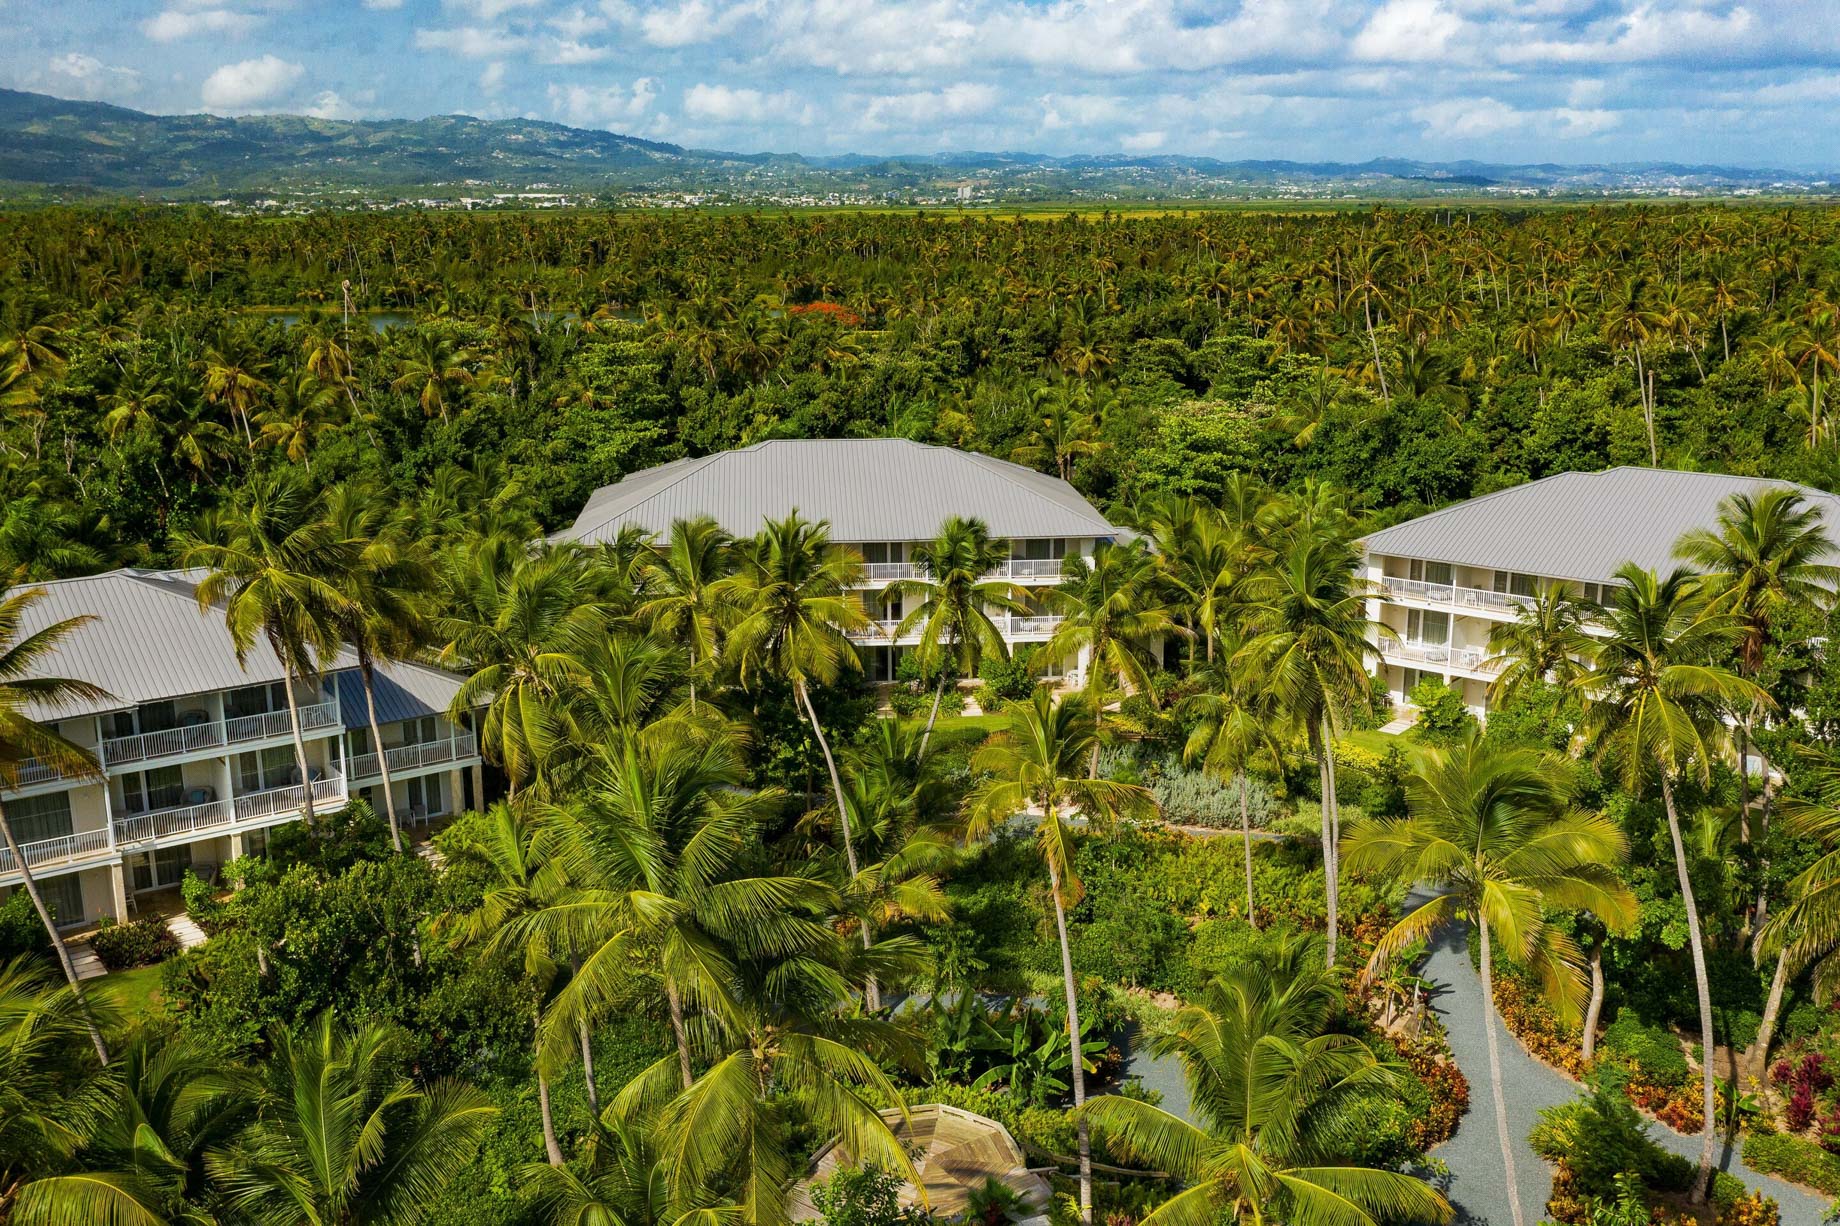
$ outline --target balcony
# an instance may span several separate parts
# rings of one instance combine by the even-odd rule
[[[1494,675],[1500,668],[1489,666],[1490,655],[1480,648],[1389,640],[1379,649],[1382,656],[1390,661],[1409,664],[1413,666],[1428,665],[1435,669],[1449,669]]]
[[[428,766],[454,762],[473,757],[476,752],[476,737],[470,733],[461,733],[447,740],[401,746],[384,750],[384,759],[392,772],[413,770]],[[381,778],[382,771],[376,753],[354,755],[347,763],[348,776],[354,781]]]
[[[25,864],[33,868],[58,867],[90,859],[105,858],[110,850],[109,836],[105,829],[78,831],[68,835],[21,845],[20,852]],[[18,865],[9,849],[0,844],[0,875],[18,872]]]
[[[981,577],[986,580],[1004,579],[1015,580],[1059,580],[1063,571],[1063,559],[1013,559],[1001,563]],[[924,578],[921,569],[913,562],[883,562],[863,564],[863,586],[875,586],[895,581]]]
[[[238,796],[233,800],[235,820],[239,823],[261,820],[280,813],[295,814],[303,808],[306,791],[300,784]],[[312,798],[316,805],[341,805],[348,799],[344,777],[335,773],[310,783]]]
[[[1004,638],[1010,638],[1051,635],[1065,619],[1056,615],[1032,615],[1028,616],[997,616],[990,619]],[[900,623],[899,619],[880,619],[848,632],[850,639],[859,642],[891,642]],[[922,626],[915,624],[902,636],[904,640],[918,640]]]
[[[256,822],[279,815],[297,816],[303,804],[303,789],[297,785],[254,792],[228,799],[215,799],[183,806],[159,809],[115,820],[116,842],[125,846],[156,840],[210,836],[242,824]],[[335,774],[312,782],[315,805],[341,805],[347,799],[344,778]]]
[[[106,738],[101,743],[101,759],[109,768],[291,736],[292,728],[288,713],[284,710],[217,721],[207,720],[174,728],[122,737]],[[336,699],[299,708],[302,734],[337,726],[340,722],[340,711]]]
[[[1434,584],[1387,575],[1380,582],[1381,590],[1389,598],[1439,606],[1459,611],[1511,616],[1521,608],[1530,606],[1536,601],[1533,596],[1451,585]]]
[[[57,782],[78,780],[85,777],[81,772],[64,771],[53,765],[36,758],[27,758],[18,763],[18,788],[24,789]]]

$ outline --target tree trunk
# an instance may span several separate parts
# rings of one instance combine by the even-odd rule
[[[1699,1166],[1690,1197],[1692,1204],[1705,1203],[1713,1165],[1716,1127],[1713,1018],[1700,919],[1695,900],[1670,779],[1663,773],[1661,783],[1679,883],[1687,917],[1701,1024],[1702,1091],[1704,1118]]]
[[[694,1080],[690,1051],[687,1038],[682,1001],[674,981],[667,977],[665,981],[665,989],[672,1031],[679,1058],[680,1072],[684,1088],[689,1090]]]
[[[1062,896],[1059,866],[1050,858],[1048,863],[1063,973],[1063,985],[1067,1010],[1070,1047],[1070,1075],[1076,1113],[1085,1103],[1085,1092],[1076,983],[1072,963],[1065,908]],[[1092,1226],[1092,1165],[1089,1127],[1082,1113],[1077,1119],[1081,1223]],[[1049,805],[1043,820],[1054,821],[1054,809]]]
[[[1597,1030],[1605,995],[1605,980],[1602,963],[1602,939],[1594,944],[1590,959],[1591,990],[1583,1025],[1581,1052],[1583,1059],[1587,1064],[1593,1059]]]
[[[578,1020],[578,1037],[584,1073],[586,1098],[591,1112],[595,1119],[599,1119],[600,1109],[592,1049],[592,1036],[588,1022],[585,1016]],[[570,960],[572,971],[576,976],[580,973],[580,958],[571,955]]]
[[[357,649],[359,658],[360,674],[366,700],[368,725],[373,750],[378,759],[387,819],[395,852],[400,855],[404,850],[399,821],[394,802],[391,774],[382,740],[374,696],[374,663],[367,648],[360,644]]]
[[[1766,1069],[1770,1049],[1783,1000],[1787,981],[1787,949],[1779,954],[1754,1047],[1756,1055],[1754,1067],[1759,1070]]]
[[[557,1139],[551,1107],[548,1079],[542,1068],[541,1043],[541,1010],[533,1010],[533,1030],[536,1036],[534,1065],[538,1094],[542,1131],[546,1157],[550,1166],[559,1168],[564,1165],[564,1159]]]
[[[936,687],[929,715],[917,753],[917,757],[924,759],[929,741],[937,719],[947,678],[943,669]]]
[[[35,878],[23,855],[3,806],[0,806],[0,834],[4,839],[5,846],[21,876],[22,884],[49,937],[64,975],[78,1004],[100,1063],[106,1067],[110,1058],[104,1039],[89,1009],[87,999],[67,947],[55,924],[54,919],[44,902]]]
[[[1239,774],[1240,800],[1240,809],[1243,843],[1247,914],[1248,925],[1257,930],[1254,903],[1254,882],[1252,844],[1249,817],[1249,781],[1243,771]]]
[[[302,793],[302,819],[306,826],[311,827],[315,820],[311,780],[298,704],[294,689],[294,669],[284,666],[284,686]]]
[[[1333,970],[1337,957],[1339,889],[1336,840],[1338,836],[1335,816],[1335,783],[1331,729],[1326,713],[1321,720],[1318,733],[1322,802],[1321,836],[1323,844],[1326,902],[1326,963]]]
[[[1480,971],[1485,995],[1485,1016],[1492,1096],[1495,1119],[1504,1165],[1506,1184],[1513,1226],[1524,1226],[1524,1218],[1519,1193],[1514,1156],[1514,1138],[1510,1135],[1500,1061],[1499,1040],[1497,1032],[1498,1021],[1493,995],[1491,940],[1487,922],[1478,920],[1480,943]]]
[[[1384,375],[1383,365],[1377,343],[1377,338],[1372,320],[1370,298],[1364,293],[1363,303],[1366,328],[1375,361],[1377,376],[1384,403],[1391,404]]]
[[[859,871],[857,858],[854,849],[850,814],[834,758],[803,679],[795,681],[795,689],[806,710],[811,726],[822,750],[839,816],[839,825],[843,836],[848,870],[852,881],[857,878]],[[865,981],[865,1005],[871,1012],[880,1008],[879,987],[874,977],[870,974]],[[871,939],[866,918],[862,928],[862,937],[865,949],[869,947]]]

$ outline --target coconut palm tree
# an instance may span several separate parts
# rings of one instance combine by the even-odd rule
[[[474,372],[475,354],[458,347],[452,338],[431,330],[421,329],[414,332],[409,351],[398,363],[398,376],[389,384],[393,390],[414,394],[425,416],[439,415],[444,422],[449,418],[449,401],[463,389],[474,387],[480,378]]]
[[[1605,630],[1593,669],[1579,682],[1585,698],[1585,736],[1627,790],[1638,797],[1649,782],[1658,782],[1666,811],[1679,885],[1686,913],[1701,1018],[1704,1130],[1699,1170],[1693,1190],[1694,1202],[1703,1201],[1710,1178],[1715,1144],[1714,1031],[1702,933],[1673,786],[1689,772],[1705,781],[1727,735],[1726,716],[1771,704],[1768,695],[1754,683],[1718,663],[1734,646],[1743,629],[1735,615],[1715,610],[1695,577],[1680,569],[1662,577],[1632,564],[1621,567],[1605,608]]]
[[[82,617],[55,621],[29,632],[25,627],[31,607],[46,596],[45,588],[10,589],[0,585],[0,793],[18,790],[21,767],[36,760],[78,779],[99,779],[102,772],[92,752],[72,743],[41,718],[73,703],[91,702],[108,697],[101,688],[84,681],[44,675],[44,668],[53,665],[59,645],[92,618]],[[89,1035],[100,1061],[106,1066],[110,1057],[100,1029],[88,1013],[88,1004],[67,947],[40,890],[31,865],[21,849],[4,806],[0,802],[0,832],[10,864],[21,874],[21,883],[49,937],[71,991],[88,1020]]]
[[[781,521],[768,521],[757,536],[739,547],[739,572],[719,582],[719,598],[734,601],[741,614],[730,635],[730,649],[744,685],[764,672],[790,683],[823,754],[838,811],[850,877],[859,872],[847,806],[834,755],[810,695],[809,683],[828,684],[860,664],[847,632],[868,625],[867,612],[849,590],[860,580],[863,565],[854,555],[831,545],[828,523],[805,521],[795,510]]]
[[[1098,541],[1090,560],[1075,556],[1065,560],[1061,584],[1043,593],[1042,601],[1064,618],[1039,653],[1042,660],[1061,660],[1083,653],[1086,659],[1085,706],[1094,722],[1094,734],[1089,743],[1088,777],[1096,778],[1106,691],[1109,686],[1148,694],[1155,665],[1154,653],[1164,639],[1187,634],[1158,593],[1158,564],[1141,537],[1124,542]]]
[[[383,746],[375,696],[376,669],[379,661],[402,661],[414,657],[429,641],[426,605],[433,572],[409,540],[407,519],[392,509],[379,490],[366,485],[346,483],[327,492],[327,514],[342,566],[328,577],[343,597],[332,613],[342,639],[354,650],[365,698],[371,748],[377,757],[387,818],[395,851],[403,852],[401,829],[396,809],[388,756]]]
[[[1535,972],[1562,1015],[1575,1016],[1584,992],[1582,957],[1571,937],[1544,918],[1551,910],[1588,910],[1619,930],[1633,923],[1637,902],[1616,876],[1628,850],[1619,826],[1603,816],[1569,811],[1563,769],[1557,762],[1527,749],[1497,749],[1474,737],[1449,751],[1427,751],[1407,783],[1408,817],[1360,822],[1347,835],[1347,861],[1351,871],[1371,870],[1414,881],[1439,891],[1398,922],[1378,943],[1364,973],[1374,976],[1403,948],[1456,920],[1475,924],[1479,938],[1494,1110],[1515,1225],[1523,1223],[1513,1162],[1516,1139],[1508,1130],[1493,991],[1497,941],[1511,960]]]
[[[317,683],[321,662],[334,656],[340,647],[338,613],[345,596],[330,579],[351,562],[350,552],[332,531],[322,502],[291,469],[257,476],[224,509],[206,514],[194,535],[180,540],[182,565],[207,570],[194,589],[201,611],[221,610],[241,666],[259,637],[281,665],[299,777],[303,820],[310,825],[314,818],[312,779],[300,716],[297,687]]]
[[[1482,668],[1499,670],[1490,687],[1490,700],[1499,707],[1535,685],[1551,684],[1562,691],[1571,688],[1584,673],[1595,651],[1595,643],[1584,627],[1591,609],[1560,584],[1549,584],[1529,602],[1518,607],[1513,621],[1494,624],[1488,644],[1491,655]]]
[[[186,1218],[187,1210],[207,1197],[206,1154],[231,1141],[250,1119],[250,1106],[240,1091],[242,1078],[226,1068],[220,1055],[190,1041],[161,1042],[143,1034],[115,1061],[103,1112],[84,1128],[83,1147],[69,1171],[36,1179],[19,1189],[11,1220],[23,1226],[86,1226],[90,1223],[145,1223],[152,1226]]]
[[[513,796],[570,742],[570,704],[593,680],[586,659],[608,633],[608,618],[593,578],[578,551],[558,547],[530,555],[517,548],[470,548],[462,544],[450,552],[439,572],[438,587],[446,613],[434,621],[439,663],[473,670],[451,701],[447,718],[459,723],[481,707],[480,746],[506,770]]]
[[[1353,1036],[1326,1032],[1342,1000],[1339,982],[1322,965],[1314,942],[1293,937],[1279,941],[1268,956],[1213,979],[1198,1000],[1177,1012],[1172,1029],[1153,1042],[1156,1053],[1181,1060],[1196,1123],[1143,1102],[1109,1094],[1090,1101],[1079,1117],[1103,1126],[1110,1144],[1130,1158],[1176,1175],[1184,1188],[1143,1219],[1144,1226],[1205,1226],[1212,1223],[1256,1224],[1281,1221],[1302,1226],[1375,1226],[1386,1221],[1449,1222],[1453,1210],[1438,1192],[1411,1175],[1352,1165],[1345,1158],[1353,1107],[1365,1099],[1397,1094],[1403,1075]]]
[[[672,1197],[669,1172],[654,1130],[642,1124],[613,1119],[597,1127],[588,1144],[581,1170],[536,1165],[525,1174],[525,1188],[552,1226],[736,1226],[742,1221],[741,1207],[700,1197],[686,1201]]]
[[[1777,965],[1753,1050],[1759,1063],[1766,1062],[1788,980],[1811,969],[1818,997],[1830,999],[1840,984],[1840,960],[1833,955],[1840,946],[1840,761],[1807,750],[1809,757],[1804,777],[1807,795],[1788,798],[1783,802],[1783,823],[1788,832],[1819,844],[1823,853],[1789,883],[1787,904],[1759,929],[1754,950],[1759,960],[1775,957]]]
[[[692,715],[696,713],[698,681],[709,675],[719,657],[725,632],[732,621],[733,609],[721,600],[716,586],[729,572],[730,538],[711,517],[673,521],[669,540],[649,564],[648,586],[656,593],[637,607],[636,614],[652,633],[679,645],[689,662],[689,698]]]
[[[1829,561],[1837,551],[1819,509],[1809,504],[1798,489],[1778,487],[1734,494],[1720,507],[1716,528],[1691,529],[1675,545],[1675,555],[1704,572],[1703,584],[1714,610],[1733,616],[1738,621],[1737,672],[1754,683],[1761,675],[1779,623],[1799,610],[1823,610],[1832,605],[1840,580],[1840,568]],[[1749,842],[1749,750],[1756,711],[1742,711],[1738,728],[1741,835]]]
[[[404,1226],[420,1221],[442,1187],[466,1166],[496,1111],[484,1094],[460,1083],[439,1081],[420,1088],[396,1072],[389,1059],[390,1036],[382,1025],[365,1024],[348,1033],[337,1029],[329,1013],[301,1036],[280,1028],[272,1036],[273,1051],[250,1090],[256,1121],[233,1142],[205,1156],[211,1180],[240,1217],[262,1223],[332,1222]]]
[[[1367,619],[1365,585],[1355,577],[1356,551],[1339,530],[1297,530],[1269,563],[1256,569],[1244,582],[1246,641],[1235,655],[1267,685],[1292,722],[1304,730],[1310,750],[1318,761],[1322,803],[1322,838],[1327,900],[1325,956],[1332,964],[1337,954],[1339,887],[1338,849],[1340,824],[1333,755],[1340,709],[1372,702],[1365,662],[1373,643],[1392,631]]]
[[[1080,693],[1057,703],[1045,690],[1037,689],[1030,702],[1016,706],[1002,730],[973,757],[973,770],[989,777],[970,797],[967,836],[975,839],[1020,814],[1040,810],[1037,841],[1048,872],[1060,953],[1071,1051],[1079,1051],[1082,1037],[1066,910],[1080,900],[1083,890],[1074,870],[1073,837],[1067,819],[1074,812],[1095,826],[1123,812],[1151,806],[1150,793],[1137,785],[1082,776],[1082,765],[1100,735],[1090,697]],[[1091,1145],[1085,1116],[1078,1123],[1082,1222],[1091,1223]],[[1070,1070],[1075,1108],[1085,1103],[1084,1073],[1079,1060],[1072,1061]]]
[[[1003,659],[1008,653],[1006,641],[990,617],[991,611],[1015,613],[1024,611],[1025,588],[1008,580],[985,578],[1004,564],[1010,554],[1006,541],[991,538],[987,526],[980,520],[949,516],[934,539],[914,547],[912,560],[921,577],[891,582],[882,597],[913,596],[920,600],[903,618],[890,636],[897,640],[920,627],[920,641],[914,649],[923,673],[936,669],[939,677],[918,752],[924,757],[946,685],[951,676],[974,677],[987,654]]]
[[[1178,711],[1183,718],[1195,721],[1184,749],[1184,760],[1201,765],[1238,790],[1241,821],[1248,925],[1256,928],[1248,772],[1255,763],[1267,763],[1274,774],[1281,773],[1286,736],[1287,713],[1273,690],[1256,674],[1254,660],[1232,650],[1217,663],[1202,671],[1207,687],[1184,700]]]
[[[67,1163],[84,1142],[90,1125],[107,1110],[117,1087],[110,1078],[93,1076],[95,1069],[69,1057],[97,1027],[89,1004],[72,984],[55,984],[44,962],[29,953],[0,964],[0,1188],[12,1189],[33,1176]]]

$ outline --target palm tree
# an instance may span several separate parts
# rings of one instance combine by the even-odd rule
[[[398,375],[390,385],[393,390],[414,394],[426,417],[440,415],[444,422],[448,419],[449,398],[458,390],[474,386],[478,379],[468,365],[476,359],[470,351],[459,349],[452,338],[434,331],[423,329],[415,331],[409,352],[398,364]]]
[[[388,755],[383,746],[375,696],[377,662],[409,660],[428,642],[424,605],[432,573],[409,540],[406,518],[394,512],[377,489],[359,484],[342,484],[327,492],[327,514],[343,565],[330,579],[343,597],[332,613],[342,639],[354,649],[365,700],[371,747],[377,759],[393,846],[399,855],[404,849],[394,798]]]
[[[496,1110],[482,1093],[460,1083],[441,1081],[420,1088],[394,1071],[388,1058],[390,1036],[382,1025],[365,1024],[348,1033],[339,1031],[328,1013],[303,1036],[279,1028],[272,1037],[274,1050],[251,1091],[257,1119],[236,1141],[206,1155],[209,1176],[239,1215],[260,1223],[333,1222],[401,1226],[420,1221],[441,1188],[467,1165]]]
[[[1098,541],[1090,560],[1076,556],[1065,560],[1061,584],[1043,594],[1044,603],[1063,615],[1063,621],[1040,651],[1043,660],[1060,660],[1083,652],[1086,659],[1085,696],[1094,725],[1087,774],[1096,779],[1106,686],[1149,693],[1155,662],[1152,654],[1165,638],[1185,634],[1157,593],[1157,563],[1141,537],[1124,542]]]
[[[1702,584],[1712,599],[1712,608],[1737,618],[1737,672],[1754,683],[1763,671],[1778,623],[1798,610],[1823,610],[1831,605],[1840,582],[1840,567],[1828,561],[1837,551],[1819,512],[1793,487],[1773,487],[1756,493],[1742,492],[1732,495],[1720,508],[1716,529],[1692,529],[1675,546],[1676,556],[1706,572]],[[1746,710],[1739,720],[1740,828],[1745,842],[1749,842],[1749,748],[1756,711]]]
[[[1830,1000],[1840,979],[1840,960],[1832,955],[1840,945],[1840,761],[1810,753],[1808,797],[1792,797],[1783,803],[1783,822],[1789,833],[1819,843],[1823,853],[1789,883],[1789,899],[1785,909],[1771,916],[1756,935],[1755,952],[1757,959],[1776,957],[1777,964],[1753,1051],[1760,1066],[1767,1061],[1787,981],[1812,967],[1818,997]]]
[[[534,1166],[525,1175],[525,1187],[553,1226],[722,1226],[742,1220],[739,1206],[711,1202],[709,1197],[678,1198],[671,1194],[670,1173],[652,1128],[615,1118],[598,1127],[589,1142],[582,1171],[567,1167]]]
[[[1107,445],[1098,439],[1099,423],[1095,416],[1084,410],[1090,396],[1082,387],[1064,382],[1036,391],[1031,397],[1031,425],[1024,443],[1012,449],[1010,458],[1016,462],[1040,467],[1046,462],[1063,482],[1071,479],[1074,461],[1081,456],[1095,454]]]
[[[39,719],[73,703],[91,702],[108,697],[99,687],[84,681],[44,675],[41,670],[52,663],[62,642],[93,618],[83,617],[54,621],[32,632],[24,629],[31,607],[46,596],[45,588],[30,588],[16,591],[0,586],[0,792],[18,790],[21,767],[35,761],[50,765],[72,778],[98,779],[102,772],[91,751],[74,744]],[[69,987],[85,1015],[91,1041],[102,1064],[110,1059],[101,1031],[89,1014],[87,1002],[67,947],[38,887],[30,862],[22,853],[4,806],[0,803],[0,832],[10,864],[20,872],[22,884],[50,939]]]
[[[1333,757],[1339,708],[1371,701],[1366,662],[1372,643],[1391,631],[1367,618],[1365,585],[1355,578],[1356,551],[1338,531],[1299,530],[1272,562],[1257,569],[1245,582],[1247,640],[1236,654],[1264,680],[1291,720],[1305,730],[1310,749],[1318,761],[1322,803],[1322,842],[1326,882],[1326,956],[1332,964],[1337,954],[1339,886],[1338,849],[1340,824]]]
[[[607,618],[591,576],[577,551],[557,548],[529,555],[516,548],[468,548],[464,544],[450,553],[438,579],[446,612],[434,623],[441,664],[474,669],[450,703],[448,718],[458,723],[481,706],[480,745],[504,767],[514,796],[569,741],[569,705],[592,681],[586,658],[608,633]]]
[[[301,464],[310,470],[312,449],[320,439],[336,430],[343,413],[336,389],[305,369],[273,385],[271,406],[255,414],[262,441],[285,454],[290,462]]]
[[[302,801],[302,818],[310,825],[314,819],[312,773],[307,757],[295,685],[315,682],[319,664],[340,650],[338,617],[345,596],[330,578],[351,562],[350,553],[333,533],[322,503],[290,469],[257,476],[223,509],[204,516],[196,535],[180,541],[182,565],[206,569],[195,590],[198,607],[205,612],[220,606],[241,666],[260,637],[282,667]]]
[[[1010,554],[1006,541],[991,538],[987,526],[980,520],[950,516],[943,522],[936,537],[915,547],[912,560],[921,577],[891,582],[883,597],[913,595],[921,601],[907,612],[890,637],[898,639],[920,626],[920,641],[915,648],[923,675],[929,668],[939,671],[935,692],[918,750],[924,757],[949,676],[975,677],[986,654],[1007,657],[1007,642],[990,617],[990,611],[1021,612],[1026,590],[1006,580],[984,578],[1004,564]]]
[[[1094,826],[1124,811],[1150,806],[1149,792],[1136,785],[1081,776],[1083,763],[1100,737],[1090,696],[1072,694],[1057,704],[1045,690],[1038,689],[1029,703],[1016,706],[1006,728],[973,757],[973,770],[989,777],[970,797],[968,837],[977,838],[1017,815],[1039,809],[1042,815],[1037,831],[1038,845],[1047,867],[1060,951],[1070,1050],[1079,1052],[1082,1037],[1066,910],[1080,900],[1083,888],[1074,873],[1073,838],[1065,817],[1073,809]],[[1091,1223],[1091,1147],[1086,1118],[1081,1115],[1078,1127],[1082,1222]],[[1084,1072],[1078,1059],[1070,1063],[1075,1108],[1085,1103]]]
[[[1143,1219],[1144,1226],[1202,1226],[1218,1222],[1254,1224],[1280,1221],[1305,1226],[1371,1226],[1394,1221],[1449,1222],[1453,1210],[1438,1192],[1411,1175],[1348,1164],[1343,1157],[1353,1119],[1350,1109],[1364,1099],[1397,1094],[1402,1075],[1354,1036],[1326,1032],[1342,1000],[1339,982],[1318,963],[1314,941],[1283,939],[1269,956],[1214,978],[1196,1002],[1177,1011],[1172,1029],[1153,1042],[1156,1053],[1181,1060],[1197,1123],[1146,1103],[1110,1094],[1091,1100],[1079,1117],[1104,1126],[1109,1143],[1128,1157],[1176,1175],[1184,1188]]]
[[[11,1220],[25,1226],[78,1226],[98,1222],[159,1224],[184,1218],[186,1206],[203,1200],[207,1190],[205,1159],[209,1151],[232,1141],[251,1114],[237,1075],[225,1069],[221,1056],[192,1041],[160,1042],[144,1034],[117,1060],[102,1115],[84,1129],[83,1147],[71,1171],[34,1180],[19,1189]]]
[[[1499,670],[1490,688],[1491,701],[1503,706],[1531,687],[1548,683],[1563,691],[1574,686],[1595,653],[1595,642],[1585,629],[1590,606],[1571,595],[1564,586],[1556,583],[1545,586],[1530,602],[1518,606],[1514,621],[1498,623],[1491,629],[1488,646],[1492,656],[1483,664],[1484,670]]]
[[[715,666],[733,610],[721,601],[716,585],[728,574],[730,539],[712,517],[673,521],[669,541],[649,565],[648,582],[657,593],[638,606],[635,614],[652,632],[681,646],[689,665],[690,706],[693,716],[697,707],[697,682]]]
[[[1475,924],[1479,937],[1494,1109],[1515,1226],[1523,1222],[1514,1167],[1514,1138],[1508,1129],[1493,990],[1496,941],[1513,961],[1537,973],[1562,1013],[1574,1016],[1583,993],[1582,958],[1572,938],[1544,918],[1550,909],[1588,910],[1620,930],[1633,922],[1637,903],[1615,874],[1628,849],[1619,827],[1603,815],[1568,812],[1565,777],[1558,763],[1528,749],[1497,749],[1474,737],[1449,752],[1428,751],[1407,783],[1408,817],[1358,823],[1348,834],[1348,864],[1352,871],[1373,870],[1433,887],[1440,892],[1399,921],[1377,944],[1365,972],[1369,977],[1381,970],[1400,949],[1435,932],[1454,918]]]
[[[231,327],[221,327],[211,339],[198,365],[202,373],[206,400],[229,409],[232,419],[242,425],[247,443],[253,449],[254,440],[250,425],[254,403],[270,386],[266,379],[271,365],[244,332]]]
[[[88,1125],[106,1109],[116,1087],[107,1077],[93,1077],[94,1070],[70,1059],[87,1033],[93,1035],[97,1026],[88,1004],[72,984],[55,984],[41,960],[29,953],[0,964],[0,1188],[13,1189],[26,1179],[67,1162],[84,1142]]]
[[[1662,577],[1632,564],[1621,567],[1604,612],[1606,629],[1593,670],[1580,682],[1585,696],[1585,734],[1631,794],[1639,796],[1646,782],[1657,780],[1664,803],[1688,927],[1701,1019],[1704,1127],[1699,1172],[1692,1192],[1695,1203],[1703,1200],[1710,1179],[1716,1132],[1713,1020],[1702,933],[1674,793],[1674,780],[1690,771],[1705,781],[1726,735],[1726,714],[1769,704],[1769,696],[1753,682],[1718,664],[1743,631],[1735,615],[1714,610],[1696,578],[1681,569]]]
[[[848,811],[836,761],[809,692],[809,683],[830,684],[845,670],[860,666],[847,632],[869,624],[866,611],[848,590],[861,578],[862,562],[830,544],[828,523],[805,521],[795,510],[782,521],[768,521],[760,534],[740,548],[740,571],[719,583],[720,598],[733,600],[742,611],[729,641],[743,682],[763,672],[789,681],[820,746],[838,809],[850,877],[859,872]]]
[[[1184,748],[1185,761],[1200,763],[1239,791],[1246,893],[1247,923],[1256,929],[1252,843],[1249,810],[1250,781],[1247,773],[1256,760],[1269,763],[1274,773],[1282,772],[1286,714],[1274,691],[1254,672],[1255,661],[1235,651],[1202,674],[1209,683],[1206,689],[1182,701],[1180,715],[1195,722]]]

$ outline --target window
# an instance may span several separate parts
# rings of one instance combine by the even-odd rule
[[[1407,611],[1406,641],[1416,645],[1442,646],[1449,644],[1450,614],[1443,612],[1412,609]]]
[[[417,745],[434,743],[444,738],[437,728],[437,719],[433,717],[425,717],[418,720],[406,720],[401,723],[403,745]]]
[[[280,746],[257,751],[244,752],[237,755],[238,791],[244,794],[292,785],[298,782],[298,771],[292,746]]]
[[[83,922],[86,917],[80,879],[77,874],[72,873],[49,879],[38,878],[38,885],[41,895],[55,922],[60,928]]]
[[[133,858],[133,879],[136,892],[168,887],[179,884],[192,863],[190,845],[183,845],[157,850],[150,855],[144,853]]]
[[[1537,580],[1533,575],[1498,570],[1493,573],[1493,590],[1498,593],[1530,597],[1537,595]]]
[[[438,774],[411,778],[406,785],[411,812],[421,816],[444,813],[441,778]]]
[[[225,710],[227,718],[239,718],[287,710],[287,695],[285,682],[275,682],[262,685],[240,687],[227,692],[225,699]]]
[[[1012,542],[1012,557],[1030,560],[1061,560],[1066,556],[1066,538],[1029,538]]]
[[[1606,589],[1608,585],[1597,583],[1588,582],[1580,584],[1580,596],[1586,601],[1597,604],[1603,604],[1607,593]]]
[[[904,542],[866,542],[860,546],[865,562],[873,564],[882,563],[898,563],[904,560]]]
[[[153,810],[177,807],[185,803],[186,792],[181,767],[169,766],[142,771],[131,772],[120,777],[124,810],[130,814],[144,813]]]
[[[1450,563],[1431,561],[1420,559],[1410,559],[1408,573],[1409,579],[1434,585],[1449,586],[1454,585],[1454,568]]]
[[[6,804],[6,812],[18,842],[24,844],[69,836],[73,829],[70,813],[68,793],[59,793],[8,800]]]

